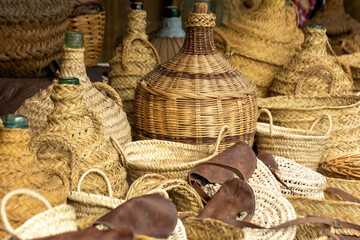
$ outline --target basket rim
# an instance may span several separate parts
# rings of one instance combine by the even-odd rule
[[[114,208],[124,203],[126,201],[121,199],[113,198],[107,196],[103,196],[90,193],[74,191],[70,191],[69,193],[68,200],[70,200],[79,203],[89,205],[98,205],[109,208]]]

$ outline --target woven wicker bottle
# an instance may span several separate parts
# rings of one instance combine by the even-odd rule
[[[133,125],[133,116],[135,89],[140,79],[160,63],[160,60],[156,50],[148,40],[148,36],[146,34],[146,18],[147,16],[146,11],[142,10],[143,6],[142,1],[138,1],[135,3],[131,4],[131,9],[129,9],[127,31],[127,35],[120,46],[116,49],[114,58],[110,62],[111,70],[109,74],[109,83],[118,93],[123,101],[124,111],[127,113],[130,124]]]
[[[162,19],[162,27],[159,31],[154,38],[152,38],[150,42],[154,45],[160,57],[161,62],[163,62],[174,56],[181,48],[184,42],[185,34],[184,29],[183,31],[182,26],[179,8],[173,6],[169,6],[164,8],[164,16]]]
[[[131,130],[125,113],[122,109],[122,105],[121,100],[116,92],[110,87],[103,83],[96,83],[92,84],[86,74],[86,69],[84,63],[84,51],[83,44],[84,42],[82,33],[67,32],[65,35],[65,43],[63,61],[61,67],[61,71],[60,75],[63,77],[75,77],[79,79],[81,85],[84,90],[84,102],[87,108],[93,111],[99,116],[100,120],[104,127],[105,138],[108,142],[111,135],[118,140],[122,145],[131,141]],[[47,116],[53,109],[53,103],[50,98],[53,86],[53,84],[46,89],[39,92],[31,98],[26,100],[22,106],[15,113],[27,116],[29,119],[29,126],[32,137],[39,135],[43,129],[47,124]],[[100,90],[103,90],[106,94],[105,96]]]
[[[275,78],[270,89],[270,94],[274,96],[279,95],[296,95],[319,96],[338,96],[350,94],[352,93],[353,83],[351,76],[350,70],[348,66],[342,66],[340,62],[336,57],[329,54],[328,49],[332,51],[326,35],[326,30],[320,25],[312,25],[305,30],[305,40],[302,46],[302,50],[294,56],[294,57]]]
[[[220,128],[224,125],[229,125],[229,133],[221,143],[220,149],[224,149],[239,141],[243,141],[252,146],[255,132],[257,108],[257,99],[254,85],[249,82],[223,57],[217,52],[213,38],[215,23],[215,15],[207,12],[207,3],[197,3],[194,13],[189,14],[186,22],[187,30],[185,42],[179,53],[172,58],[158,66],[139,82],[136,92],[135,105],[135,125],[134,132],[136,139],[160,139],[186,143],[211,145],[215,143]]]
[[[77,186],[81,174],[91,168],[95,167],[105,172],[109,178],[113,188],[117,196],[123,196],[128,187],[126,183],[126,173],[124,168],[120,166],[119,158],[114,148],[108,145],[103,137],[103,128],[99,119],[95,113],[86,109],[83,96],[84,94],[82,87],[77,78],[61,78],[54,84],[51,98],[55,104],[52,112],[48,117],[48,124],[39,137],[34,139],[33,146],[37,154],[38,164],[41,167],[48,167],[59,171],[65,174],[70,180],[70,189],[75,190]],[[95,174],[91,174],[84,183],[84,188],[91,193],[106,194],[105,181],[99,176]]]

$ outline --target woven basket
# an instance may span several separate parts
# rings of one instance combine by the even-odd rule
[[[358,116],[360,112],[360,98],[356,96],[338,97],[312,97],[304,98],[296,96],[280,96],[263,99],[260,99],[259,104],[260,108],[266,108],[270,110],[273,117],[274,123],[276,125],[289,128],[305,129],[309,129],[315,120],[321,115],[325,113],[329,114],[331,117],[333,122],[333,126],[330,134],[330,138],[326,145],[325,152],[323,156],[323,160],[331,156],[336,155],[341,153],[357,151],[360,147],[360,133],[358,129],[360,126],[360,120]],[[267,116],[261,115],[259,118],[261,122],[267,122],[269,121]],[[324,124],[320,126],[319,131],[327,131],[328,126]]]
[[[52,60],[60,60],[62,53],[62,43],[63,35],[67,28],[68,24],[67,18],[68,18],[69,3],[67,0],[63,1],[49,0],[31,0],[27,1],[19,0],[5,0],[0,2],[0,29],[1,33],[0,42],[0,76],[5,77],[38,77],[47,75],[50,72],[48,67]]]
[[[203,208],[203,205],[200,197],[195,190],[188,185],[184,180],[178,179],[166,179],[165,177],[155,174],[146,174],[140,178],[135,181],[131,186],[125,198],[126,200],[148,194],[159,193],[165,197],[170,198],[173,202],[179,212],[188,212],[198,215]]]
[[[257,148],[259,153],[270,153],[274,155],[288,158],[313,170],[316,171],[318,168],[325,150],[325,145],[329,138],[332,126],[332,121],[330,115],[326,114],[322,115],[318,118],[315,121],[309,130],[296,129],[274,126],[272,116],[269,110],[265,109],[261,109],[258,114],[266,113],[269,119],[270,124],[262,123],[258,123],[256,132]],[[324,117],[329,120],[327,132],[323,134],[313,131],[315,127],[320,121]]]
[[[328,159],[323,162],[322,167],[325,171],[329,177],[340,177],[349,179],[360,180],[360,153],[358,152],[349,152],[351,153],[346,153],[334,156]]]
[[[167,141],[157,140],[151,140],[137,141],[126,144],[123,148],[115,142],[114,143],[122,159],[124,165],[128,171],[130,176],[133,181],[146,174],[151,173],[156,173],[171,179],[175,179],[180,178],[186,180],[189,172],[191,168],[200,163],[209,160],[218,154],[218,149],[221,141],[225,136],[229,127],[225,126],[221,128],[217,140],[214,146],[185,144]]]
[[[249,82],[227,61],[216,51],[213,39],[213,34],[215,23],[215,15],[207,14],[204,3],[195,6],[204,6],[203,10],[196,8],[194,13],[189,14],[187,21],[187,35],[182,49],[176,56],[161,64],[140,81],[136,90],[135,112],[136,118],[134,133],[136,139],[158,139],[185,143],[211,145],[216,142],[217,130],[224,125],[228,125],[230,133],[219,146],[223,150],[239,141],[243,141],[252,147],[255,130],[255,118],[257,110],[257,100],[254,86]]]
[[[95,14],[83,15],[70,18],[69,31],[80,32],[84,34],[85,61],[85,66],[95,66],[97,63],[101,53],[104,34],[105,28],[105,10]]]
[[[333,178],[327,177],[327,187],[339,188],[340,189],[356,197],[356,198],[360,198],[360,181],[356,180],[350,180],[338,178]],[[333,194],[327,194],[325,191],[326,199],[340,200],[343,199],[338,196]]]
[[[77,230],[75,219],[75,209],[68,205],[64,204],[56,207],[52,207],[52,205],[42,196],[36,192],[28,189],[19,189],[8,193],[1,201],[1,217],[7,231],[12,234],[15,235],[21,239],[29,239],[40,238]],[[9,222],[7,216],[6,206],[8,201],[16,195],[24,195],[35,199],[42,204],[45,205],[48,210],[42,212],[34,216],[28,220],[18,228],[14,229]],[[17,203],[21,206],[22,202]]]
[[[350,70],[347,65],[342,65],[336,56],[334,52],[332,57],[327,51],[333,52],[326,36],[326,30],[308,27],[305,31],[305,40],[302,46],[302,50],[294,56],[290,62],[284,66],[284,69],[276,75],[270,89],[270,95],[274,96],[279,95],[295,95],[318,96],[338,96],[351,94],[353,89],[353,83]]]
[[[348,64],[350,67],[354,84],[354,92],[360,92],[360,53],[358,52],[356,52],[352,54],[342,55],[337,58],[342,62]]]
[[[95,112],[99,117],[101,122],[104,127],[104,132],[105,138],[108,142],[109,137],[113,136],[121,145],[131,141],[131,130],[124,111],[122,109],[122,103],[120,98],[116,92],[112,88],[105,84],[99,82],[92,84],[86,74],[84,62],[84,48],[78,49],[64,48],[65,53],[61,67],[61,77],[77,77],[84,91],[84,102],[87,108]],[[32,137],[39,135],[47,124],[47,115],[51,113],[53,109],[53,103],[50,98],[51,93],[54,85],[50,85],[47,89],[41,91],[31,98],[26,100],[22,106],[16,111],[17,114],[27,116],[29,119],[29,124],[30,132]],[[105,92],[104,95],[101,91]]]
[[[224,53],[227,58],[252,82],[258,87],[258,97],[267,97],[266,88],[270,87],[275,74],[280,70],[282,66],[289,62],[292,57],[300,47],[303,36],[301,32],[297,27],[296,16],[296,11],[293,11],[293,7],[287,8],[283,0],[263,0],[260,4],[258,9],[231,21],[223,23],[223,25],[215,30],[215,39],[216,45],[220,52]]]
[[[118,93],[123,101],[124,109],[127,114],[131,127],[134,123],[134,106],[135,90],[139,80],[154,68],[160,63],[160,59],[154,46],[148,41],[148,37],[146,34],[146,18],[147,16],[146,11],[129,9],[127,32],[128,34],[125,38],[120,46],[116,49],[114,58],[110,60],[111,69],[109,73],[109,83]]]
[[[239,18],[239,17],[258,8],[258,7],[261,2],[261,0],[233,0],[224,0],[223,7],[223,11],[222,22],[227,22],[233,19]]]
[[[76,218],[81,219],[80,224],[78,220],[78,225],[80,229],[84,229],[91,226],[93,221],[125,202],[125,200],[118,199],[113,197],[113,194],[110,181],[104,172],[98,169],[90,169],[84,173],[79,180],[77,188],[77,191],[71,191],[68,200],[68,204],[74,207],[76,211]],[[81,186],[85,178],[88,174],[93,172],[97,173],[105,179],[108,190],[108,196],[102,196],[88,193],[81,191]]]

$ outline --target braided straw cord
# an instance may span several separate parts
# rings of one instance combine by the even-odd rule
[[[146,11],[136,10],[129,9],[127,33],[128,33],[123,42],[116,50],[115,56],[110,62],[111,70],[109,74],[109,84],[117,91],[124,103],[124,109],[127,113],[130,124],[133,125],[134,121],[133,110],[133,103],[135,96],[135,89],[140,79],[159,64],[160,60],[156,50],[148,40],[145,29],[146,27]]]
[[[325,96],[348,95],[352,93],[353,87],[353,83],[347,65],[344,70],[340,62],[332,56],[327,53],[327,47],[331,48],[327,38],[325,29],[306,28],[305,33],[305,40],[302,46],[302,50],[294,56],[294,57],[288,64],[284,66],[284,70],[277,74],[270,89],[270,95],[274,96],[279,95],[295,95],[318,96]]]
[[[51,204],[45,198],[35,191],[27,189],[18,189],[8,193],[1,201],[1,212],[2,220],[5,224],[6,230],[11,233],[15,235],[21,239],[29,239],[40,238],[60,234],[66,232],[73,231],[77,230],[75,219],[75,210],[71,206],[64,204],[53,208]],[[33,198],[41,204],[45,205],[48,210],[38,214],[34,216],[28,220],[18,228],[14,230],[7,218],[7,214],[6,207],[8,201],[16,195],[22,195]]]
[[[360,120],[358,117],[360,109],[360,98],[356,96],[338,97],[310,97],[304,98],[296,96],[278,96],[259,100],[259,106],[270,110],[273,118],[274,124],[278,126],[290,128],[303,129],[308,130],[316,119],[321,115],[325,113],[329,114],[332,118],[333,126],[330,135],[330,139],[326,142],[325,152],[323,156],[323,160],[334,155],[349,152],[359,151],[360,143],[360,133],[358,129],[360,126]],[[324,124],[320,124],[317,131],[327,131],[328,125]],[[262,115],[258,118],[262,122],[269,122],[268,116]]]
[[[323,162],[322,167],[325,171],[327,174],[327,176],[344,178],[351,179],[359,180],[360,178],[360,153],[358,152],[350,152],[348,153],[341,154],[339,155],[333,156]]]
[[[94,66],[97,64],[99,57],[101,53],[104,34],[105,28],[105,11],[102,11],[95,14],[92,14],[77,16],[73,18],[70,18],[69,31],[80,32],[84,34],[85,62],[85,66]]]
[[[317,171],[318,168],[325,150],[325,146],[329,138],[332,126],[332,120],[329,114],[320,115],[314,122],[309,130],[296,129],[274,126],[272,114],[268,109],[260,109],[258,117],[262,113],[266,113],[269,120],[269,124],[265,123],[257,123],[257,131],[256,135],[257,139],[257,148],[259,153],[270,153],[274,155],[288,158],[313,170]],[[312,130],[320,123],[320,121],[324,118],[329,122],[325,123],[328,128],[325,133],[319,133]]]

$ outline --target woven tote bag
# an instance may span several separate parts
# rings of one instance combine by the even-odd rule
[[[247,13],[240,17],[224,23],[220,27],[215,30],[215,39],[216,45],[220,52],[224,54],[235,67],[241,71],[247,79],[256,85],[259,98],[268,96],[268,90],[276,73],[280,71],[282,66],[288,63],[296,52],[300,47],[303,40],[303,35],[297,26],[296,17],[297,11],[294,11],[294,6],[285,6],[284,0],[263,0],[255,11]]]
[[[101,122],[104,127],[105,140],[109,141],[109,137],[113,136],[121,145],[131,141],[131,131],[130,126],[127,120],[126,114],[122,109],[122,103],[118,94],[110,87],[106,84],[98,82],[93,84],[90,81],[86,73],[84,62],[84,48],[75,48],[65,47],[60,76],[63,77],[74,77],[78,78],[85,94],[83,96],[86,107],[95,112],[99,117]],[[52,111],[54,107],[53,103],[50,98],[52,91],[53,85],[51,85],[46,89],[41,91],[31,98],[26,100],[22,106],[15,113],[29,117],[29,124],[30,132],[32,137],[37,136],[40,134],[47,124],[47,117]],[[69,32],[65,35],[71,39],[73,33]]]
[[[257,145],[256,145],[259,153],[269,153],[278,156],[280,156],[291,159],[298,163],[311,169],[317,171],[318,168],[325,150],[325,146],[329,138],[332,126],[332,120],[329,114],[325,114],[316,119],[309,130],[296,129],[274,126],[271,112],[267,109],[259,109],[259,115],[264,112],[268,116],[270,124],[264,123],[257,123],[256,135]],[[329,122],[325,124],[328,126],[326,133],[319,133],[313,130],[322,118],[327,118]]]
[[[305,98],[298,96],[279,96],[275,97],[265,98],[259,100],[259,108],[266,108],[271,111],[274,124],[278,126],[290,128],[303,129],[308,130],[316,119],[325,112],[331,116],[333,124],[329,139],[326,144],[325,152],[323,156],[323,160],[331,156],[343,153],[357,151],[360,145],[360,133],[358,129],[360,126],[360,120],[358,117],[360,109],[360,98],[356,96],[336,97],[309,97]],[[329,126],[325,124],[320,124],[318,131],[327,131]],[[268,116],[260,115],[259,120],[262,122],[269,122]]]
[[[75,209],[67,204],[64,204],[54,207],[41,195],[35,191],[27,189],[18,189],[8,193],[1,201],[1,219],[4,224],[7,231],[13,235],[17,236],[21,239],[29,239],[40,238],[77,230],[75,219]],[[40,213],[34,216],[29,219],[18,228],[14,229],[10,223],[7,217],[7,213],[6,206],[10,199],[18,195],[23,195],[28,197],[26,198],[33,198],[45,206],[46,206],[47,210]],[[24,202],[20,202],[18,204],[20,205]]]
[[[295,95],[318,96],[338,96],[351,94],[353,90],[353,82],[351,78],[351,73],[349,67],[338,60],[335,54],[329,55],[328,50],[333,52],[327,38],[325,29],[317,29],[322,27],[318,25],[312,25],[305,29],[305,40],[302,46],[302,50],[296,54],[289,63],[285,65],[283,70],[276,75],[270,89],[270,96],[283,95]]]
[[[133,9],[128,9],[127,34],[122,43],[115,51],[115,56],[110,61],[109,83],[117,92],[123,101],[124,110],[127,114],[130,123],[133,128],[134,121],[134,107],[135,90],[138,83],[142,77],[143,77],[160,63],[160,59],[156,50],[152,44],[148,41],[148,37],[146,34],[146,22],[147,14],[145,10]]]
[[[217,51],[213,39],[213,35],[215,23],[215,15],[207,12],[207,4],[197,4],[194,13],[189,14],[187,21],[187,30],[185,42],[179,53],[172,58],[158,66],[140,81],[136,90],[135,112],[136,118],[134,132],[134,138],[140,140],[155,139],[195,144],[212,145],[216,140],[220,126],[229,125],[229,133],[220,144],[221,151],[239,141],[245,141],[250,147],[253,143],[256,122],[257,102],[255,87],[249,82],[227,61]]]
[[[48,75],[50,72],[49,64],[54,60],[60,60],[63,54],[62,47],[62,43],[63,35],[68,26],[68,22],[69,4],[68,0],[3,0],[0,4],[0,29],[1,33],[0,40],[0,77],[39,77]]]

